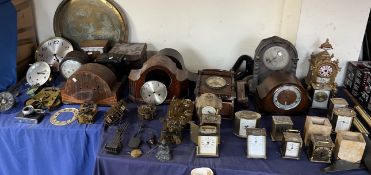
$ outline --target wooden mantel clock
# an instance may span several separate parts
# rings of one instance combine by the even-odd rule
[[[119,99],[121,92],[122,82],[118,81],[114,73],[107,67],[103,65],[95,63],[90,63],[83,65],[73,74],[68,78],[65,85],[61,91],[62,101],[65,103],[80,103],[78,104],[87,103],[94,103],[100,105],[108,105],[112,106],[116,104]]]
[[[270,114],[285,115],[290,115],[297,114],[305,112],[308,108],[309,104],[309,97],[307,92],[301,84],[294,74],[285,72],[276,72],[265,79],[257,88],[257,95],[256,93],[258,108],[259,110]]]
[[[156,81],[160,82],[165,85],[167,89],[167,93],[166,102],[170,102],[173,97],[181,98],[187,95],[188,81],[189,71],[184,67],[183,59],[179,52],[173,49],[168,48],[162,50],[157,54],[148,59],[143,65],[140,69],[132,69],[128,77],[129,81],[129,99],[133,101],[139,102],[143,102],[140,92],[141,87],[148,81]]]

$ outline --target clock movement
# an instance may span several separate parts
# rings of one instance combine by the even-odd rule
[[[294,74],[283,72],[276,72],[265,79],[257,88],[257,95],[256,93],[258,109],[263,112],[271,114],[286,115],[290,115],[302,113],[308,109],[309,105],[309,97],[306,90],[305,90],[300,81],[296,78]]]
[[[129,79],[129,99],[138,102],[143,102],[141,95],[141,88],[147,81],[152,81],[161,82],[156,84],[160,85],[164,84],[167,90],[167,94],[165,102],[170,102],[173,97],[181,98],[187,95],[188,89],[188,75],[189,73],[185,67],[181,55],[176,50],[172,49],[166,49],[153,56],[146,61],[143,65],[141,69],[131,69],[128,79]],[[172,57],[175,51],[177,57]]]
[[[214,94],[219,97],[222,101],[222,108],[220,112],[220,116],[227,118],[232,118],[234,111],[234,101],[236,97],[236,93],[234,79],[234,73],[230,71],[222,70],[210,69],[206,69],[198,72],[198,76],[197,83],[196,81],[195,95],[198,96],[205,93],[210,93]]]
[[[62,101],[65,103],[94,103],[100,105],[109,105],[111,106],[117,103],[121,94],[121,89],[122,83],[118,81],[114,73],[107,67],[103,65],[95,63],[90,63],[82,65],[72,76],[70,76],[67,80],[61,92],[62,96]]]
[[[1,92],[0,95],[0,112],[4,112],[10,109],[14,106],[15,102],[15,99],[12,93],[4,91],[6,92]]]
[[[73,47],[71,43],[67,40],[63,38],[59,37],[54,37],[49,39],[48,39],[40,44],[36,51],[35,55],[36,61],[43,61],[45,62],[53,68],[53,70],[59,71],[59,63],[63,61],[64,57],[70,52],[73,51]]]
[[[249,88],[250,92],[256,92],[256,87],[260,84],[269,76],[277,71],[295,73],[296,71],[298,56],[296,49],[293,44],[286,40],[277,36],[273,36],[262,40],[258,46],[255,51],[254,63],[253,78],[250,83]]]

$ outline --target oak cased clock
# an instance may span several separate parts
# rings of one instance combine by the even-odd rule
[[[262,40],[258,46],[255,51],[254,63],[253,78],[250,83],[249,88],[250,92],[255,92],[258,85],[262,83],[268,76],[277,71],[295,73],[297,65],[298,59],[298,55],[296,49],[293,44],[286,40],[277,36],[273,36]]]

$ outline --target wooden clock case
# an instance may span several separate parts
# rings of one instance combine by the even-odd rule
[[[177,51],[171,48],[167,48],[162,50],[157,54],[148,59],[143,65],[140,69],[132,69],[128,77],[129,81],[129,99],[133,101],[139,102],[143,102],[140,94],[140,90],[143,84],[148,81],[154,80],[159,81],[164,84],[167,88],[168,93],[165,102],[169,103],[174,96],[180,98],[186,96],[188,92],[188,77],[190,73],[188,71],[185,67],[181,54]]]
[[[114,73],[107,67],[103,65],[95,63],[90,63],[83,65],[71,76],[67,80],[64,87],[61,91],[62,99],[63,103],[79,103],[77,104],[86,103],[94,103],[100,105],[107,105],[111,106],[116,104],[119,99],[122,87],[122,83],[118,81]]]
[[[259,111],[264,112],[271,114],[282,115],[288,115],[305,113],[308,109],[310,101],[310,98],[306,91],[294,74],[285,72],[278,72],[271,75],[266,78],[257,88],[257,94],[255,95]],[[300,91],[301,95],[301,101],[299,105],[292,109],[288,110],[281,109],[276,107],[273,102],[273,95],[276,89],[283,85],[293,85],[297,87]]]

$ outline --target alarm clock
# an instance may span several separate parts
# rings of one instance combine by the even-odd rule
[[[286,40],[277,36],[274,36],[269,38],[263,39],[258,46],[255,51],[254,63],[253,78],[250,83],[249,88],[250,92],[256,92],[256,87],[260,84],[269,76],[277,71],[287,72],[295,74],[298,60],[298,55],[296,49],[293,44]]]
[[[51,80],[51,69],[48,63],[47,63],[43,61],[38,61],[40,62],[35,62],[35,63],[31,65],[27,71],[26,76],[27,83],[32,86],[41,86]]]
[[[52,37],[42,42],[37,49],[35,53],[35,57],[36,61],[43,61],[45,62],[53,68],[53,70],[59,71],[59,63],[62,62],[65,57],[69,52],[73,51],[73,47],[71,43],[67,40],[63,38],[59,37]]]
[[[62,76],[66,79],[67,79],[74,73],[84,64],[88,63],[89,62],[89,58],[87,54],[81,51],[72,51],[68,53],[60,64],[60,68],[59,69]]]
[[[309,159],[311,162],[330,163],[331,163],[332,154],[334,146],[335,146],[331,139],[332,138],[328,135],[325,136],[320,134],[313,134],[312,136],[311,134],[310,144],[308,149],[308,153]]]
[[[309,96],[307,92],[301,84],[294,74],[283,72],[276,72],[265,79],[257,88],[257,92],[256,96],[257,100],[257,106],[260,112],[264,112],[269,114],[286,115],[293,115],[303,113],[308,109],[309,105]]]
[[[14,106],[15,102],[15,99],[12,93],[8,92],[5,91],[0,93],[0,112],[4,112],[10,109]]]
[[[333,110],[333,115],[332,122],[333,128],[335,132],[344,131],[349,131],[351,127],[353,122],[353,118],[356,117],[357,113],[352,109],[347,107],[343,107],[341,108],[337,108]]]
[[[300,135],[300,132],[296,130],[289,130],[284,132],[283,133],[282,148],[281,150],[282,154],[282,158],[295,159],[299,160],[300,158],[301,151],[302,147],[302,139]]]
[[[219,155],[219,135],[218,130],[216,126],[208,125],[202,125],[204,126],[200,126],[196,150],[196,156],[199,157],[218,157]]]
[[[239,111],[235,113],[234,124],[234,128],[233,133],[237,136],[242,138],[246,138],[247,137],[246,132],[246,128],[255,128],[259,126],[261,116],[259,113],[251,111],[243,110],[244,111]]]
[[[266,133],[265,128],[246,128],[247,142],[247,148],[246,152],[247,154],[247,158],[261,158],[266,159],[267,157],[266,149],[267,145],[266,138]]]

